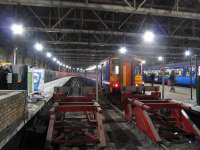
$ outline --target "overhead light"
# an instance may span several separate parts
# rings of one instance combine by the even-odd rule
[[[190,56],[191,55],[191,51],[190,50],[186,50],[185,52],[185,56]]]
[[[41,43],[37,42],[36,44],[35,42],[34,48],[38,51],[43,51],[43,45]]]
[[[55,62],[58,60],[54,57],[53,60]]]
[[[22,35],[24,32],[24,28],[22,24],[12,24],[10,30],[11,28],[12,33],[15,35]]]
[[[163,61],[165,59],[161,56],[159,56],[158,59],[158,61]]]
[[[154,42],[155,36],[155,34],[151,31],[146,31],[143,36],[144,43],[145,42],[150,43]]]
[[[146,61],[144,60],[140,62],[143,64],[146,64]]]
[[[52,56],[53,55],[49,52],[47,52],[46,55],[48,58],[51,58]]]
[[[58,60],[55,62],[60,65],[61,62]]]
[[[125,54],[127,51],[126,47],[121,47],[119,50],[119,51],[121,54]]]

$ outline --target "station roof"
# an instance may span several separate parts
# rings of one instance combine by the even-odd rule
[[[157,57],[162,55],[165,59],[165,61],[170,63],[184,60],[184,51],[188,49],[192,50],[192,54],[199,55],[200,49],[200,0],[123,0],[0,0],[0,5],[1,31],[13,21],[18,21],[23,22],[28,37],[24,38],[24,42],[28,45],[33,41],[40,40],[52,54],[64,62],[74,67],[80,67],[85,68],[98,62],[118,52],[119,47],[126,47],[128,50],[127,54],[135,55],[146,60],[149,64],[157,62]],[[146,30],[151,31],[155,34],[155,41],[152,43],[145,43],[142,38],[144,33]],[[0,37],[3,44],[9,46],[9,40],[7,40],[6,32],[1,32]]]

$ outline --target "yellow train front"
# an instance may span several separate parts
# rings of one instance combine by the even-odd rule
[[[106,85],[109,85],[109,92],[113,95],[120,95],[122,91],[124,91],[138,88],[142,86],[143,85],[143,81],[141,73],[142,71],[141,62],[131,57],[126,56],[119,56],[115,57],[112,57],[106,60],[106,63],[104,63],[104,66],[102,70],[103,78],[104,83],[109,83]]]

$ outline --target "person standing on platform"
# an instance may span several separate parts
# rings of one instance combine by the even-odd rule
[[[4,75],[4,71],[2,66],[0,66],[0,90],[3,90],[4,88],[4,79],[3,81]]]
[[[170,92],[175,92],[175,86],[176,78],[175,73],[176,72],[172,71],[169,78],[170,82],[171,89],[170,87]]]
[[[155,79],[155,74],[153,73],[152,72],[150,76],[151,80],[151,85],[153,88]]]

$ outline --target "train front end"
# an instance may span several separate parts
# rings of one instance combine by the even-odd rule
[[[114,58],[110,58],[110,93],[114,94],[115,95],[118,93],[120,93],[125,90],[130,89],[135,89],[139,87],[143,86],[143,81],[141,73],[142,72],[141,69],[140,63],[139,63],[133,59],[121,57],[112,57]]]

